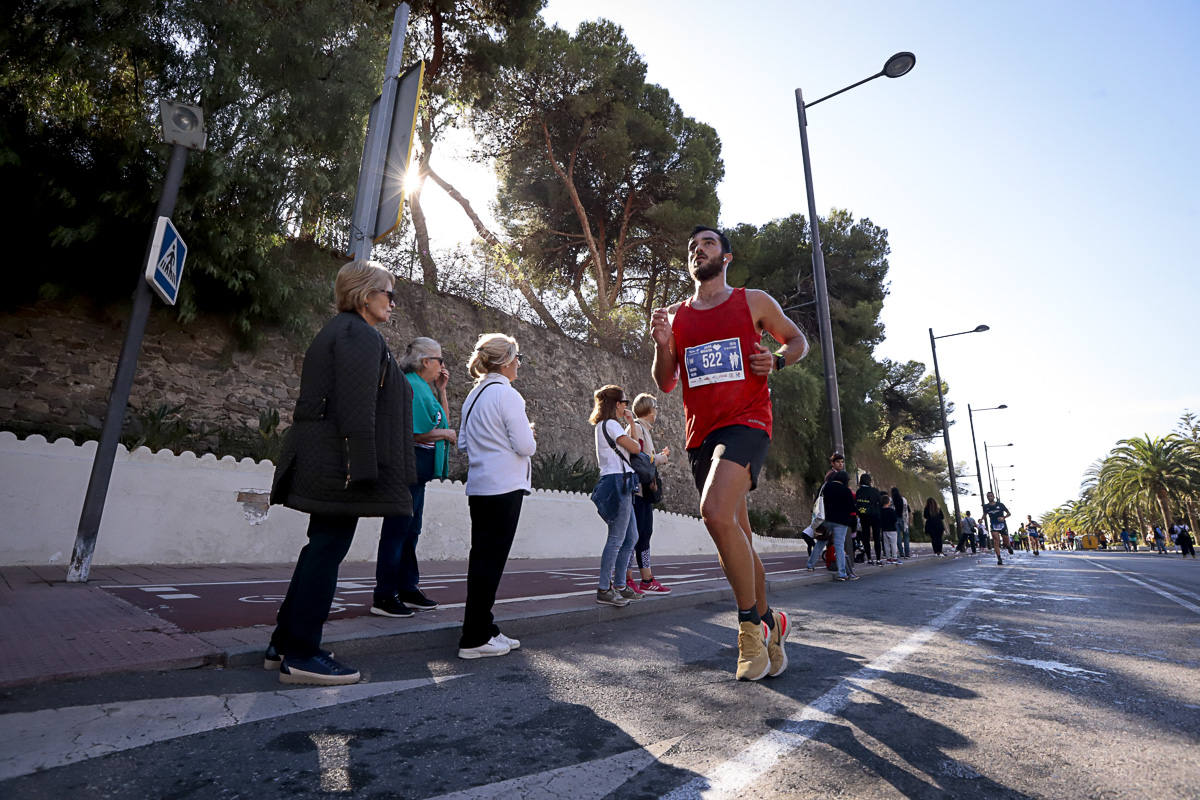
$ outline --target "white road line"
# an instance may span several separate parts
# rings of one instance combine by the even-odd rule
[[[685,800],[693,798],[739,798],[746,795],[745,788],[764,775],[775,763],[806,743],[827,723],[833,720],[848,705],[853,694],[860,690],[865,691],[877,680],[895,668],[959,616],[966,607],[989,591],[985,588],[978,588],[894,647],[858,671],[842,680],[833,688],[803,709],[798,719],[788,721],[780,728],[763,735],[731,759],[718,766],[709,777],[698,777],[663,796],[664,800]],[[993,584],[1004,573],[996,572],[988,581]]]
[[[35,772],[176,738],[428,686],[464,676],[451,676],[317,688],[189,697],[162,698],[84,706],[74,706],[0,715],[0,781]]]
[[[1088,559],[1090,562],[1103,569],[1119,576],[1131,582],[1144,587],[1186,608],[1196,614],[1200,615],[1200,606],[1181,599],[1165,591],[1115,569],[1110,568],[1091,559]]]
[[[1194,599],[1200,602],[1200,594],[1190,591],[1184,589],[1175,585],[1159,579],[1143,575],[1143,579],[1160,587]]]

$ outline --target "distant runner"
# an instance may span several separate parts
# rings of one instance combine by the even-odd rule
[[[806,337],[772,297],[760,290],[732,288],[726,283],[726,269],[733,258],[728,238],[715,229],[697,225],[688,242],[688,268],[696,286],[692,298],[652,312],[652,335],[656,345],[652,377],[665,394],[673,390],[682,375],[687,453],[700,498],[700,513],[714,542],[737,605],[739,621],[737,679],[750,681],[781,674],[788,664],[783,642],[790,630],[786,613],[771,610],[766,599],[764,568],[753,548],[747,505],[747,493],[755,487],[768,450],[772,428],[772,409],[767,375],[803,358],[810,350]],[[783,345],[773,354],[761,342],[764,331]]]
[[[988,502],[983,507],[984,512],[988,519],[988,526],[991,532],[991,538],[998,565],[1004,564],[1000,553],[1002,537],[1004,546],[1010,555],[1014,553],[1009,537],[1007,524],[1005,520],[1011,515],[1005,504],[996,500],[992,491],[986,494]]]

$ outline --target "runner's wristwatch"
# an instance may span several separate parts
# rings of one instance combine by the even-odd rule
[[[776,353],[774,356],[774,367],[777,372],[783,369],[787,366],[786,361],[786,357],[784,353]]]

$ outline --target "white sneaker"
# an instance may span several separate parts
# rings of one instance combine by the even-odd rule
[[[507,655],[511,649],[509,645],[501,640],[497,637],[492,637],[487,643],[473,648],[460,648],[458,651],[458,657],[462,659],[476,659],[486,657],[493,657]]]
[[[502,633],[498,633],[492,640],[507,644],[510,650],[515,650],[520,649],[521,645],[520,641],[517,639],[509,637]]]

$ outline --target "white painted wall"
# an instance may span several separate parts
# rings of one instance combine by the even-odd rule
[[[305,540],[307,515],[279,506],[263,508],[274,468],[271,462],[173,453],[118,448],[93,563],[97,565],[134,564],[270,563],[293,561]],[[97,442],[77,446],[65,438],[51,444],[37,434],[21,441],[10,432],[0,432],[0,566],[65,563],[70,557]],[[525,500],[511,558],[599,557],[607,530],[586,494],[536,490]],[[428,485],[422,534],[417,555],[423,561],[467,559],[471,524],[462,484],[435,481]],[[699,519],[656,511],[653,550],[657,556],[715,554],[715,549]],[[347,560],[374,561],[380,520],[363,518]],[[794,550],[800,543],[754,537],[758,552]]]

